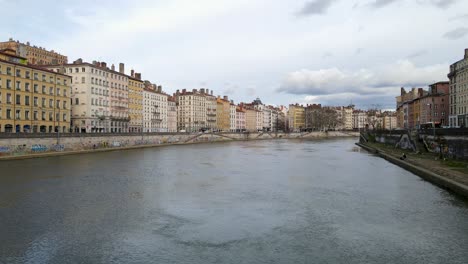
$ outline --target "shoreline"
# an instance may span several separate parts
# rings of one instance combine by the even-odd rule
[[[264,140],[313,140],[324,139],[347,138],[351,138],[356,137],[349,135],[331,135],[333,136],[299,137],[274,137],[258,138],[236,139],[232,138],[219,140],[209,141],[199,141],[177,142],[170,143],[152,144],[147,144],[137,145],[118,147],[111,147],[91,149],[76,150],[58,151],[54,151],[38,153],[30,153],[19,155],[0,156],[0,162],[4,161],[19,160],[50,157],[62,156],[97,153],[117,151],[121,151],[138,149],[151,148],[185,145],[206,144],[218,143],[235,142],[242,142]]]
[[[417,165],[408,162],[395,157],[391,155],[380,149],[373,147],[357,142],[356,145],[371,153],[375,154],[384,159],[404,169],[413,173],[423,179],[439,187],[454,193],[462,196],[468,199],[468,186],[464,184],[457,182],[442,175],[436,173]]]

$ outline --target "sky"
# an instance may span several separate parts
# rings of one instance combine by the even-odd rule
[[[424,87],[438,81],[447,81],[449,65],[463,58],[464,49],[468,47],[468,1],[464,0],[208,0],[136,0],[132,1],[116,0],[70,0],[54,1],[0,0],[1,13],[0,40],[13,39],[54,50],[68,56],[70,62],[82,57],[86,61],[104,61],[111,64],[125,63],[127,75],[131,69],[142,73],[142,78],[163,86],[163,90],[171,94],[178,89],[208,88],[218,95],[227,95],[236,102],[250,102],[258,97],[265,103],[277,105],[320,103],[324,105],[347,105],[351,103],[362,109],[372,108],[395,109],[395,96],[400,94],[400,87]]]

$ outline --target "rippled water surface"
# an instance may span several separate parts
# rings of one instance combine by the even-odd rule
[[[353,140],[310,141],[281,140],[192,145],[14,161],[0,162],[0,263],[276,263],[468,263],[468,203],[400,168],[356,148]]]

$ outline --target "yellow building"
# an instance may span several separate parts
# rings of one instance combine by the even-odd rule
[[[245,113],[245,127],[247,131],[252,132],[256,132],[258,131],[257,126],[257,113],[258,111],[254,109],[241,108]]]
[[[128,77],[129,83],[128,87],[129,89],[128,93],[129,101],[129,105],[128,103],[130,121],[129,128],[129,132],[141,132],[143,125],[143,93],[144,83],[141,79],[141,73],[135,73],[134,75],[132,71],[132,76]]]
[[[71,109],[70,105],[71,83],[71,77],[37,67],[27,65],[27,60],[16,55],[12,55],[8,52],[0,52],[0,132],[20,133],[39,132],[45,133],[58,132],[68,132],[70,127],[70,119]]]
[[[217,109],[216,114],[217,112],[217,128],[222,131],[229,131],[230,129],[230,103],[227,96],[224,96],[224,98],[220,98],[218,95],[217,102]]]
[[[44,48],[30,45],[30,42],[22,43],[18,41],[14,41],[14,40],[10,38],[9,41],[4,42],[0,42],[0,50],[9,49],[15,51],[16,55],[27,59],[30,64],[39,65],[62,64],[66,64],[68,60],[67,57],[58,53],[53,50],[49,51]]]
[[[296,132],[300,131],[305,128],[305,107],[302,106],[297,104],[293,105],[291,104],[289,107],[288,116],[289,126],[289,130],[292,131]]]

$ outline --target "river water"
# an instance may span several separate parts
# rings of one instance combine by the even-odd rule
[[[355,147],[353,139],[308,141],[282,140],[221,143],[164,147],[157,148],[0,162],[0,263],[219,263],[464,263],[468,263],[468,203],[398,167]]]

